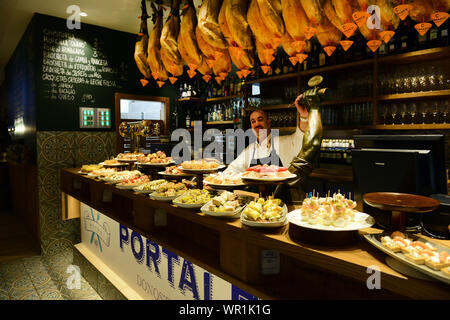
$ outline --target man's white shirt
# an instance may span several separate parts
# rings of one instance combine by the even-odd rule
[[[280,166],[289,167],[293,159],[300,151],[302,146],[304,133],[297,127],[295,132],[293,134],[281,136],[273,136],[273,139],[271,134],[261,143],[256,142],[252,143],[240,153],[234,161],[230,163],[228,167],[225,171],[228,172],[243,173],[246,169],[255,164],[251,164],[252,158],[259,159],[269,157],[272,150],[272,140],[273,140],[273,146],[274,150],[278,155],[282,163],[278,164]]]

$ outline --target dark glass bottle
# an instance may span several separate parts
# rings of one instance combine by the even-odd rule
[[[422,50],[428,48],[428,44],[429,32],[425,33],[427,34],[422,35],[418,34],[417,37],[417,48],[418,50]]]
[[[332,55],[330,56],[327,55],[326,58],[326,65],[328,66],[332,66],[337,64],[337,59],[338,51],[339,47],[336,47],[336,48]]]
[[[313,69],[318,67],[319,65],[319,56],[320,52],[322,49],[320,45],[317,41],[312,41],[311,56],[310,62],[311,61],[309,70],[310,69]]]
[[[450,19],[449,17],[438,29],[439,31],[439,45],[442,46],[446,46],[450,45],[449,39]]]
[[[359,33],[359,35],[355,37],[354,43],[351,48],[349,50],[353,49],[352,61],[358,61],[363,59],[363,54],[365,51],[366,44],[367,40],[361,35]]]
[[[433,22],[431,27],[428,33],[428,43],[427,47],[430,48],[434,48],[439,46],[440,39],[439,38],[439,29]]]
[[[279,52],[278,52],[275,58],[273,65],[273,75],[279,75],[281,74],[283,69],[282,64],[282,54]]]
[[[318,65],[319,67],[323,67],[326,66],[327,58],[326,60],[327,55],[323,50],[318,54],[318,59],[319,61]]]
[[[410,51],[415,50],[418,42],[418,34],[414,27],[414,23],[408,16],[405,20],[401,21],[397,29],[397,33],[395,49],[395,53],[401,53]]]

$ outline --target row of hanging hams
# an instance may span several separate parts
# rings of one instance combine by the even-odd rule
[[[340,45],[346,50],[354,43],[349,39],[357,30],[364,36],[370,49],[376,51],[383,41],[389,42],[400,22],[409,15],[417,24],[416,28],[420,34],[426,26],[432,20],[437,24],[443,22],[449,16],[446,12],[450,10],[450,0],[272,0],[203,0],[197,11],[192,0],[183,0],[180,13],[180,0],[172,0],[169,16],[164,24],[162,0],[156,0],[151,3],[153,13],[152,18],[154,26],[149,35],[147,28],[146,0],[142,0],[141,28],[135,49],[135,58],[137,66],[145,79],[141,80],[144,86],[153,77],[161,87],[168,78],[172,84],[182,75],[184,64],[188,66],[188,73],[191,78],[199,72],[207,83],[213,76],[218,83],[225,79],[234,64],[238,69],[237,74],[240,78],[249,75],[259,59],[262,70],[267,73],[280,45],[286,53],[292,64],[301,63],[307,58],[311,47],[310,39],[314,36],[328,55],[332,55],[336,48]],[[370,9],[376,6],[379,28],[369,28]]]

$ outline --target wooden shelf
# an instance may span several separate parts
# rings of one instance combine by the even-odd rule
[[[431,98],[450,97],[450,90],[438,90],[434,91],[416,92],[408,93],[394,94],[386,95],[382,95],[377,97],[378,102],[379,101],[390,101],[405,100],[418,99]]]
[[[243,97],[243,95],[234,95],[232,96],[226,96],[222,97],[208,98],[207,97],[206,102],[212,102],[223,101],[230,100]]]
[[[399,125],[395,124],[391,125],[377,125],[371,126],[371,129],[395,130],[428,130],[439,129],[446,130],[450,129],[450,124],[443,123],[445,124],[403,124]]]
[[[297,72],[293,72],[293,73],[286,74],[264,78],[257,79],[248,81],[246,81],[246,84],[260,83],[263,82],[271,81],[284,80],[293,78],[297,78],[298,74]]]
[[[245,109],[253,111],[256,110],[262,110],[267,111],[274,110],[287,109],[291,108],[290,105],[292,104],[279,104],[281,105],[276,105],[262,106],[257,108],[253,107],[249,107]],[[294,107],[293,104],[292,107]]]
[[[360,98],[347,99],[339,100],[334,100],[324,101],[320,104],[323,106],[335,105],[346,104],[360,103],[373,101],[374,99],[371,97],[362,97]]]
[[[303,71],[300,71],[299,74],[302,77],[307,76],[311,76],[317,74],[330,73],[339,71],[343,70],[372,65],[373,63],[373,59],[365,59],[367,60],[362,60],[354,62],[336,65],[317,68],[312,69]]]
[[[450,124],[442,123],[444,124],[400,124],[402,125],[394,124],[371,125],[353,126],[323,126],[324,130],[369,130],[373,129],[378,130],[436,130],[440,129],[442,130],[446,130],[450,129]]]
[[[435,48],[403,53],[405,54],[400,54],[378,58],[378,64],[383,64],[402,63],[411,63],[419,61],[423,61],[444,58],[450,56],[450,47],[439,47]]]
[[[204,123],[207,125],[221,125],[234,124],[234,121],[233,120],[229,120],[227,121],[214,121]]]
[[[351,125],[344,126],[340,126],[338,125],[334,126],[324,125],[323,128],[325,130],[343,130],[347,131],[352,130],[359,130],[370,129],[374,129],[374,126],[372,125],[357,125],[349,126]]]
[[[293,131],[292,132],[296,130],[297,127],[273,127],[270,129],[276,129],[282,132],[289,132]]]
[[[184,98],[179,98],[178,101],[181,102],[187,101],[194,102],[205,102],[206,100],[202,98],[196,97],[188,97]]]

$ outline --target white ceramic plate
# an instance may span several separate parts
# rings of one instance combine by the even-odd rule
[[[157,192],[153,192],[149,194],[150,198],[156,200],[161,201],[165,201],[169,202],[175,199],[181,195],[173,196],[159,196],[158,197]]]
[[[215,184],[207,182],[204,181],[204,184],[211,187],[215,189],[226,188],[231,188],[236,187],[236,188],[244,186],[246,186],[247,185],[243,183],[241,184]]]
[[[326,231],[354,231],[370,227],[374,225],[375,221],[373,217],[365,213],[360,212],[356,212],[354,222],[342,228],[336,227],[331,225],[327,226],[319,224],[314,225],[307,222],[301,220],[301,213],[300,209],[291,211],[287,214],[287,218],[289,222],[294,224],[298,226],[310,229]]]
[[[173,161],[165,163],[144,163],[136,162],[137,165],[153,167],[163,167],[176,163]]]
[[[207,215],[216,217],[221,218],[238,218],[245,207],[247,205],[244,205],[240,207],[236,210],[231,212],[227,211],[228,212],[219,212],[211,211],[207,210],[212,201],[211,199],[209,202],[208,202],[204,205],[201,208],[202,213],[206,214]]]
[[[185,169],[180,165],[178,168],[186,172],[190,172],[194,173],[199,172],[199,173],[204,172],[206,173],[219,170],[220,169],[222,169],[226,167],[226,165],[222,165],[224,164],[220,165],[219,166],[219,167],[212,169]]]
[[[402,252],[395,253],[389,249],[383,246],[380,239],[384,236],[392,234],[389,231],[388,233],[372,234],[368,234],[364,235],[367,241],[373,245],[380,250],[397,260],[419,271],[424,273],[429,276],[444,282],[450,285],[450,276],[445,275],[444,273],[440,271],[434,270],[425,265],[420,265],[413,262],[407,259]],[[450,248],[441,245],[437,243],[430,241],[426,241],[429,242],[440,251],[445,251],[449,252]],[[425,240],[418,237],[413,237],[412,236],[413,240],[424,241],[425,243]]]
[[[133,187],[133,191],[139,193],[144,194],[148,194],[154,192],[153,190],[140,190],[135,187],[134,189]]]
[[[137,162],[137,159],[116,159],[117,161],[125,163],[132,163]]]
[[[138,184],[132,184],[124,185],[120,183],[118,183],[117,185],[116,183],[116,187],[120,189],[132,189],[137,187],[141,185],[142,185],[142,183]]]
[[[120,183],[120,180],[113,180],[106,178],[104,178],[103,181],[108,183],[116,185],[116,184]]]
[[[246,180],[260,181],[269,182],[275,182],[288,180],[297,177],[297,175],[296,174],[292,174],[291,176],[286,177],[282,177],[262,178],[250,177],[242,176],[241,179]]]
[[[104,162],[101,162],[100,165],[103,165],[105,167],[117,167],[126,165],[126,163],[110,164],[104,164]]]
[[[178,198],[182,197],[184,195],[180,195],[182,196],[179,196],[175,199],[172,201],[174,205],[184,208],[200,208],[206,204],[204,203],[195,203],[191,204],[182,203],[178,201],[177,202]]]
[[[289,223],[288,222],[286,218],[287,211],[287,207],[285,203],[283,206],[283,211],[281,219],[276,221],[270,222],[260,222],[247,219],[243,213],[241,213],[240,217],[241,223],[245,225],[250,227],[263,228],[271,228],[280,227],[285,225]]]
[[[194,175],[190,174],[185,174],[187,173],[181,174],[174,174],[166,173],[163,171],[161,171],[157,173],[161,175],[161,176],[174,177],[191,177]]]

